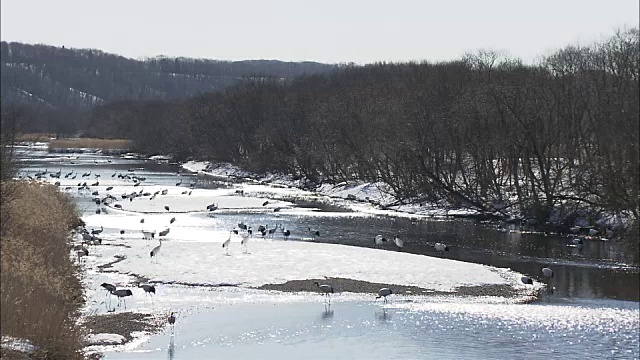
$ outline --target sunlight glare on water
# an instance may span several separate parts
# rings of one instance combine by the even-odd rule
[[[565,359],[598,359],[602,358],[635,359],[639,357],[638,342],[638,309],[635,303],[615,302],[605,303],[600,301],[581,305],[486,304],[452,298],[434,301],[405,302],[395,301],[384,307],[379,303],[356,301],[339,302],[331,305],[319,303],[301,302],[264,304],[243,304],[223,305],[215,309],[183,317],[176,329],[172,359],[251,359],[255,358],[304,359],[386,359],[391,358],[414,359],[442,358],[449,359],[514,359],[537,359],[545,357],[557,357]],[[171,336],[166,333],[154,337],[140,348],[135,357],[144,359],[161,358],[167,353]],[[132,354],[109,352],[106,359],[119,359],[130,358]]]

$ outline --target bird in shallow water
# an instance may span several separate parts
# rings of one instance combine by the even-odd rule
[[[547,267],[541,269],[543,275],[548,278],[552,278],[554,277],[554,273],[553,270]]]
[[[315,285],[323,291],[325,296],[326,296],[326,298],[330,303],[330,294],[334,293],[334,290],[332,286],[327,284],[320,284],[316,281],[315,280],[314,285]]]
[[[175,318],[174,312],[171,312],[170,316],[168,318],[168,322],[171,327],[171,332],[173,335],[174,331],[174,327],[176,320],[176,316]]]
[[[387,296],[393,294],[393,292],[391,289],[387,288],[381,288],[378,293],[378,296],[375,298],[378,299],[382,297],[384,298],[384,303],[387,303]]]

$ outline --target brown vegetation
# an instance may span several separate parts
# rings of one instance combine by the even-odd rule
[[[74,203],[53,186],[6,180],[2,185],[2,221],[0,225],[1,279],[0,286],[1,334],[31,340],[39,349],[31,358],[62,359],[80,359],[83,334],[77,322],[80,308],[84,302],[82,285],[79,278],[79,269],[70,258],[69,233],[79,222]]]
[[[51,140],[49,144],[49,149],[80,148],[103,149],[128,149],[132,147],[131,141],[120,139],[106,139],[84,138],[79,138],[77,139],[61,139]]]
[[[28,133],[24,134],[21,134],[16,137],[16,141],[19,142],[49,142],[52,138],[56,138],[56,134],[48,133]]]

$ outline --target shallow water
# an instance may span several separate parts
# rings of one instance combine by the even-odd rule
[[[638,359],[638,311],[635,303],[601,301],[587,304],[555,304],[527,305],[434,302],[416,303],[396,303],[392,300],[388,306],[373,302],[339,302],[328,305],[321,302],[264,304],[234,304],[197,312],[178,319],[173,337],[169,329],[130,353],[109,352],[105,359],[257,359],[329,359],[424,359],[439,358],[462,359],[538,359],[550,357],[568,359]]]
[[[172,226],[171,235],[185,233],[206,236],[214,229],[233,229],[240,221],[256,227],[261,224],[272,227],[279,222],[292,232],[291,241],[308,238],[307,228],[318,229],[322,234],[315,241],[374,248],[373,237],[379,233],[390,239],[396,234],[405,241],[404,251],[510,268],[516,271],[538,277],[542,266],[551,266],[556,274],[549,282],[552,289],[533,305],[494,304],[488,299],[428,298],[411,302],[392,301],[387,307],[373,301],[336,299],[330,308],[313,296],[303,301],[269,303],[264,301],[227,304],[216,302],[213,309],[198,308],[195,313],[181,314],[173,338],[167,332],[150,338],[148,342],[130,352],[107,352],[107,359],[153,358],[184,359],[240,359],[271,358],[309,359],[399,358],[406,359],[450,358],[478,359],[497,358],[537,359],[546,357],[575,359],[594,358],[637,359],[640,355],[638,347],[639,325],[639,269],[632,265],[635,254],[629,254],[619,240],[586,242],[582,248],[568,247],[569,238],[536,234],[502,233],[493,228],[464,220],[415,219],[378,216],[339,210],[332,204],[318,204],[303,198],[297,206],[308,212],[226,211],[188,213]],[[214,180],[205,176],[182,173],[176,165],[151,161],[81,154],[62,159],[39,151],[28,150],[19,154],[27,160],[22,165],[21,174],[33,174],[44,169],[65,174],[73,169],[76,173],[92,172],[92,177],[73,181],[92,183],[96,172],[104,180],[117,173],[133,173],[147,178],[146,183],[174,186],[180,181],[185,190],[196,188],[227,188],[233,186],[232,182]],[[73,186],[68,192],[76,201],[83,215],[93,215],[96,207],[90,195],[78,193]],[[448,244],[452,250],[444,255],[436,255],[432,246],[436,241]],[[399,251],[391,241],[383,246],[390,251]],[[117,233],[118,229],[105,227],[105,233]],[[151,212],[157,212],[152,202],[147,202]],[[173,294],[179,295],[180,289],[172,289]],[[180,241],[202,240],[185,238]]]

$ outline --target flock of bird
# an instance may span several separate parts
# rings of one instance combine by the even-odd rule
[[[291,235],[291,230],[286,228],[281,224],[277,224],[272,228],[262,225],[258,226],[255,232],[253,228],[241,222],[238,226],[229,232],[229,237],[221,244],[227,256],[233,235],[240,237],[240,246],[243,253],[248,253],[248,242],[255,235],[263,238],[273,238],[274,234],[279,234],[287,241]],[[78,260],[90,254],[86,245],[99,245],[103,243],[99,236],[104,230],[101,225],[100,229],[93,229],[89,231],[83,228],[80,233],[82,237],[82,243],[74,247]],[[126,310],[126,298],[133,295],[132,289],[118,289],[115,285],[108,283],[102,283],[101,287],[107,291],[106,296],[109,296],[109,304],[112,295],[118,298],[118,308],[123,303]],[[153,193],[147,192],[143,190],[122,194],[120,198],[132,200],[138,197],[148,196],[151,201],[158,195],[167,195],[168,190],[160,190]],[[374,246],[378,248],[388,242],[393,242],[400,251],[405,247],[404,241],[395,235],[391,241],[384,236],[378,233],[373,240]],[[171,228],[167,228],[157,233],[159,244],[149,252],[151,260],[157,260],[162,247],[162,238],[168,235]],[[100,199],[98,191],[93,191],[90,195],[95,196],[94,200],[97,205],[107,205],[119,199],[108,193]],[[329,284],[321,284],[315,280],[313,284],[320,290],[325,297],[325,301],[330,303],[334,288]],[[134,175],[114,173],[110,176],[133,181],[135,186],[139,186],[146,178]],[[94,174],[96,181],[89,186],[86,182],[78,184],[78,191],[91,191],[90,186],[98,186],[100,174]],[[393,294],[392,288],[384,287],[378,291],[376,299],[383,298],[387,304],[387,296]],[[149,284],[137,284],[148,296],[156,293],[156,286]],[[437,253],[443,255],[450,250],[446,244],[436,243],[431,245]],[[306,233],[307,239],[316,240],[320,235],[320,231],[308,227]],[[143,239],[150,240],[155,239],[156,231],[142,230]],[[554,271],[545,266],[541,271],[543,277],[548,279],[554,277]],[[176,321],[175,313],[172,312],[168,319],[173,334],[173,327]],[[576,237],[571,240],[572,244],[578,246],[582,245],[584,237]],[[529,276],[522,276],[521,281],[525,284],[533,284],[533,278]],[[206,207],[208,211],[214,211],[218,209],[218,204],[213,203]],[[72,172],[65,174],[65,178],[75,179],[77,175]],[[47,170],[36,174],[36,178],[41,178],[47,174]],[[60,178],[61,170],[56,173],[50,173],[50,177]],[[580,231],[580,227],[575,227],[570,229],[574,234]],[[91,171],[80,175],[84,178],[91,177]],[[590,236],[596,235],[597,231],[592,229],[588,231]],[[170,206],[164,205],[164,210],[170,213]],[[243,190],[237,190],[236,194],[244,196]],[[115,208],[123,209],[121,204],[113,204]],[[191,195],[191,191],[183,191],[182,195]],[[95,211],[99,214],[107,209],[103,208]],[[170,225],[177,221],[174,216],[170,221]],[[111,191],[114,187],[108,186],[105,191]],[[261,205],[265,206],[270,203],[266,201]],[[124,234],[125,230],[121,230],[119,234]],[[144,218],[139,222],[144,225]],[[181,185],[182,180],[175,185]],[[281,208],[275,208],[276,213]]]

